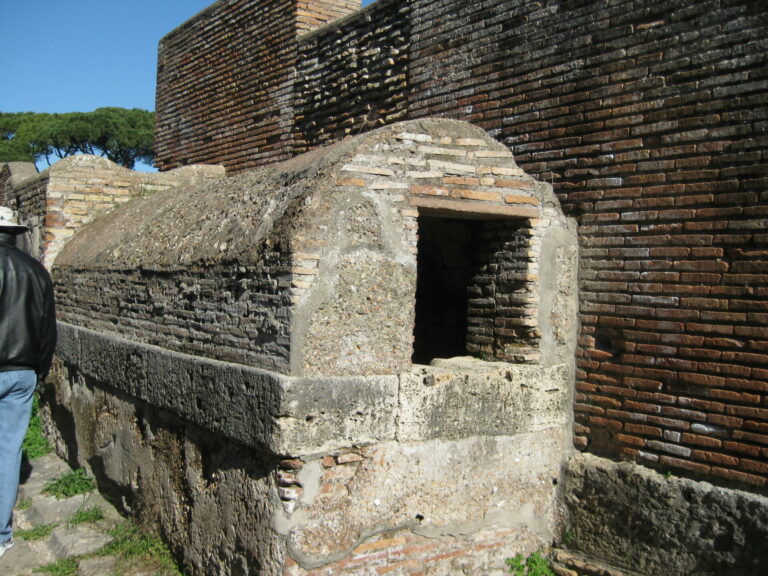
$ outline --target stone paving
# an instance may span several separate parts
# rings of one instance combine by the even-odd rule
[[[21,485],[14,515],[15,545],[0,560],[0,575],[5,576],[29,576],[40,574],[39,569],[68,558],[92,555],[112,541],[108,531],[123,520],[114,507],[97,492],[61,499],[42,493],[43,486],[71,471],[68,465],[54,454],[49,454],[31,461],[31,474]],[[93,556],[80,559],[76,576],[105,576],[115,574],[118,559],[108,556]],[[98,522],[73,525],[69,519],[79,510],[89,509],[93,507],[101,508],[104,518]],[[55,526],[47,537],[36,539],[24,538],[23,531],[50,525]],[[121,571],[121,576],[141,576],[138,572],[131,574]]]

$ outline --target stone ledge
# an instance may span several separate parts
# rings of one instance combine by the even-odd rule
[[[413,441],[480,436],[499,436],[565,427],[567,419],[568,368],[559,365],[545,368],[463,358],[439,361],[436,366],[416,366],[409,372],[398,375],[298,378],[250,367],[182,354],[116,336],[60,322],[57,354],[74,377],[79,375],[175,414],[203,428],[251,447],[265,449],[274,455],[315,455],[344,447],[392,440]]]
[[[572,542],[569,547],[589,558],[616,566],[624,566],[643,574],[672,576],[738,574],[742,576],[762,576],[768,561],[768,498],[737,490],[717,487],[709,483],[660,474],[642,466],[627,462],[619,463],[587,454],[577,454],[566,464],[564,494],[570,517],[568,530]]]

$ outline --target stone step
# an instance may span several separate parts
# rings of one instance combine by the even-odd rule
[[[56,455],[49,454],[36,459],[30,463],[19,489],[17,504],[24,505],[14,511],[14,530],[19,531],[44,526],[54,526],[50,534],[38,540],[26,540],[17,533],[14,546],[0,561],[0,576],[36,576],[40,567],[68,558],[93,554],[111,542],[110,529],[123,520],[116,509],[97,492],[60,499],[41,492],[47,484],[71,472],[70,467]],[[77,576],[101,576],[114,573],[116,562],[115,557],[98,557],[81,559]],[[71,517],[79,511],[89,509],[97,506],[103,513],[103,519],[93,523],[71,524]]]
[[[645,576],[641,573],[618,567],[588,556],[576,551],[560,549],[553,549],[551,554],[553,571],[559,576]]]

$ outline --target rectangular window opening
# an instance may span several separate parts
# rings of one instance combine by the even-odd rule
[[[452,214],[420,214],[418,220],[417,279],[414,334],[413,364],[428,364],[435,359],[469,355],[488,360],[502,360],[510,346],[522,345],[520,340],[528,340],[519,331],[514,317],[527,315],[526,305],[515,302],[532,288],[523,280],[529,263],[527,249],[530,231],[526,220],[465,218]]]

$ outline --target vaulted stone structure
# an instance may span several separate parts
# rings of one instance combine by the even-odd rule
[[[575,244],[550,187],[527,176],[516,165],[507,149],[469,125],[443,119],[395,125],[259,171],[202,186],[150,195],[98,221],[72,241],[57,262],[61,319],[96,329],[105,328],[149,344],[297,376],[337,376],[398,373],[409,368],[412,361],[469,354],[482,359],[551,364],[569,357],[561,351],[573,343]],[[119,284],[119,294],[102,286]]]
[[[504,556],[548,545],[561,526],[556,486],[570,441],[570,406],[575,342],[577,252],[574,233],[547,184],[536,182],[517,167],[509,151],[474,126],[451,120],[421,120],[393,125],[261,170],[136,198],[85,227],[63,249],[54,268],[61,326],[61,385],[50,402],[56,418],[74,420],[74,437],[60,436],[59,448],[89,465],[126,506],[158,521],[190,570],[200,573],[306,574],[322,568],[341,574],[366,561],[373,548],[398,544],[432,551],[435,574],[500,569]],[[481,475],[463,462],[488,463]]]

